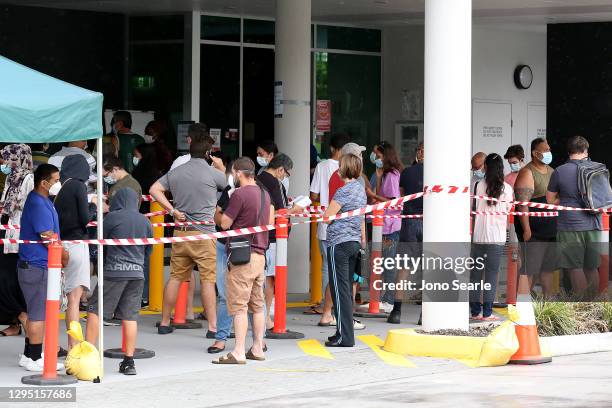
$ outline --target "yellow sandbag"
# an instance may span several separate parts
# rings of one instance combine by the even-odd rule
[[[77,379],[85,381],[92,381],[99,378],[101,374],[101,368],[99,352],[95,346],[88,342],[84,341],[81,325],[76,321],[70,322],[70,328],[67,332],[73,339],[79,341],[69,352],[65,362],[66,372],[67,374],[75,376]]]
[[[483,345],[478,362],[478,367],[485,367],[505,365],[510,360],[511,356],[515,354],[519,347],[518,339],[516,335],[513,321],[518,321],[518,313],[513,305],[509,305],[508,310],[509,320],[505,321],[490,333],[487,337]]]

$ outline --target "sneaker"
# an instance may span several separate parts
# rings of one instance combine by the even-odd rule
[[[393,304],[392,304],[385,302],[381,302],[379,308],[380,311],[387,313],[391,313],[394,307]]]
[[[68,351],[65,349],[61,347],[60,347],[58,351],[57,358],[66,358],[68,355]]]
[[[354,319],[353,320],[354,326],[354,330],[363,330],[367,327],[365,325],[358,320]]]
[[[128,361],[124,360],[120,363],[119,370],[119,372],[125,375],[136,375],[137,373],[135,368],[135,364],[133,359]]]
[[[115,319],[112,319],[108,320],[104,320],[103,323],[104,326],[120,326],[121,324],[121,320]]]
[[[27,371],[36,372],[43,372],[44,366],[44,362],[43,358],[37,359],[39,360],[34,361],[29,358],[27,358],[27,362],[24,367]],[[56,368],[57,372],[58,371],[64,370],[64,365],[61,363],[57,363]]]
[[[392,310],[387,319],[387,322],[393,324],[400,324],[401,320],[401,312],[396,310]]]
[[[23,354],[19,354],[19,361],[18,363],[20,367],[25,367],[30,359]]]

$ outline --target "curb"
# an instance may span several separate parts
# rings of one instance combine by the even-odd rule
[[[540,337],[540,342],[542,349],[542,354],[553,357],[602,352],[608,352],[612,351],[612,332],[606,333],[595,333],[589,334],[571,335],[544,337]]]

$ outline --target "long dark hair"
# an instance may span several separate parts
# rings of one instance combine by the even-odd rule
[[[504,169],[502,157],[496,153],[490,153],[485,159],[484,163],[486,167],[485,176],[485,181],[488,189],[486,190],[487,196],[499,199],[504,188]],[[488,205],[495,205],[495,201],[488,201]]]
[[[385,141],[381,141],[377,146],[378,150],[383,153],[383,174],[385,175],[390,172],[394,170],[401,172],[404,167],[400,160],[396,150],[391,144]]]

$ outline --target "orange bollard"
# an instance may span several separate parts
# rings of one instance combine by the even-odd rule
[[[369,287],[370,299],[367,312],[358,311],[354,313],[355,316],[362,317],[388,317],[388,314],[380,311],[380,295],[379,290],[376,289],[374,282],[382,279],[382,274],[376,274],[374,270],[374,259],[381,258],[382,256],[382,233],[384,221],[382,217],[384,214],[384,210],[374,210],[373,215],[374,217],[372,223],[373,227],[372,232],[372,247],[370,261],[371,269]]]
[[[601,257],[599,269],[599,294],[607,294],[608,290],[609,276],[609,247],[610,215],[607,213],[602,213],[602,225],[600,249],[600,257]]]
[[[57,241],[58,236],[54,234],[53,241],[48,246],[48,266],[47,289],[45,324],[44,349],[44,359],[43,374],[21,377],[22,384],[46,386],[49,385],[64,385],[76,383],[77,379],[71,376],[57,374],[58,369],[57,364],[57,354],[58,346],[61,284],[62,254],[63,249],[61,243]]]
[[[527,275],[521,275],[519,279],[519,287],[516,305],[517,311],[519,314],[519,321],[515,323],[515,332],[519,342],[519,348],[515,354],[511,357],[509,363],[514,364],[529,365],[545,363],[552,361],[552,357],[543,356],[541,353],[537,328],[530,292],[530,287]]]
[[[288,221],[286,209],[281,209],[276,212],[279,216],[277,219],[276,234],[276,257],[274,298],[275,296],[274,321],[274,326],[272,331],[267,331],[266,338],[279,339],[296,339],[303,338],[305,334],[291,331],[286,329],[286,305],[287,283],[287,257]]]
[[[202,328],[202,324],[198,322],[188,322],[186,319],[187,305],[189,285],[189,280],[181,283],[178,294],[177,299],[175,306],[174,312],[174,316],[172,324],[176,329],[195,329]]]

